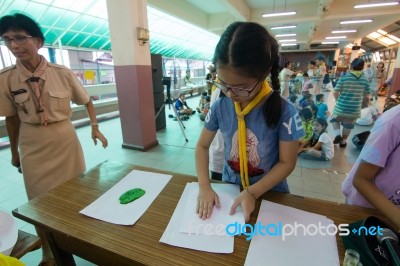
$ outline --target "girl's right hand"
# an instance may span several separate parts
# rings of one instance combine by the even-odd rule
[[[204,188],[200,187],[198,196],[197,200],[197,204],[196,213],[198,214],[200,218],[204,220],[211,217],[212,212],[214,204],[215,204],[215,206],[219,208],[220,206],[219,197],[211,187],[212,186],[209,186]]]

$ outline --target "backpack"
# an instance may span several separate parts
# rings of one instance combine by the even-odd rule
[[[363,132],[362,132],[353,136],[352,141],[354,145],[355,145],[357,149],[361,150],[366,142],[370,134],[370,131],[365,131]]]

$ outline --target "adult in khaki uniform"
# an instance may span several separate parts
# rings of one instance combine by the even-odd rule
[[[71,100],[77,104],[85,105],[92,125],[92,137],[95,144],[100,140],[104,148],[108,145],[107,140],[99,130],[94,107],[87,93],[72,72],[64,66],[48,63],[44,57],[38,54],[38,50],[44,45],[44,37],[37,23],[25,15],[17,14],[10,16],[5,16],[0,19],[0,31],[1,39],[17,59],[16,64],[0,71],[0,116],[6,116],[6,125],[10,140],[13,165],[18,167],[21,165],[28,197],[31,199],[77,176],[85,171],[85,164],[82,149],[70,119],[72,113],[70,105]],[[42,265],[53,265],[54,261],[50,250],[44,238],[42,238],[43,245],[43,258]],[[42,237],[42,233],[38,229],[38,234]]]

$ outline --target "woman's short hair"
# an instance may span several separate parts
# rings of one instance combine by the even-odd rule
[[[44,44],[45,39],[40,27],[36,21],[29,17],[25,15],[20,13],[15,13],[17,14],[4,16],[0,19],[0,35],[2,35],[8,31],[23,31],[27,32],[30,36],[39,38],[41,39],[43,44]]]

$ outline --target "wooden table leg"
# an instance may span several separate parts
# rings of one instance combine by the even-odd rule
[[[64,251],[58,248],[56,242],[53,237],[52,233],[44,230],[44,233],[49,244],[55,259],[57,265],[60,266],[76,266],[74,259],[72,254]]]

